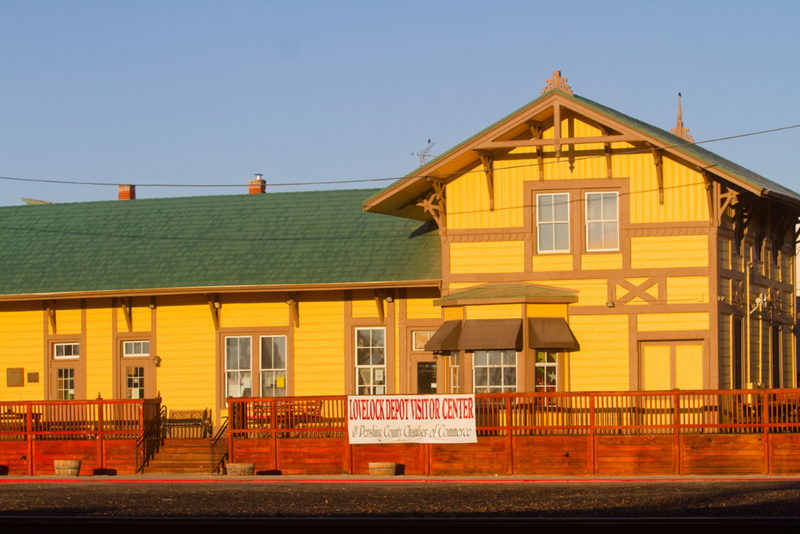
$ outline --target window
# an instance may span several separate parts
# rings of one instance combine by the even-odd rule
[[[586,245],[588,251],[612,251],[619,250],[619,239],[618,192],[605,192],[601,193],[586,193]]]
[[[149,341],[125,341],[123,344],[123,357],[145,357],[149,356]]]
[[[557,252],[569,252],[569,194],[565,193],[558,194],[537,194],[537,234],[538,252],[542,253]]]
[[[456,394],[460,393],[460,371],[459,352],[452,352],[447,358],[448,379],[449,393]]]
[[[557,367],[557,352],[549,350],[536,350],[535,379],[535,392],[555,392],[557,387],[557,378],[558,374]]]
[[[474,382],[474,392],[479,393],[489,393],[516,392],[516,350],[484,350],[482,351],[474,351],[473,356]]]
[[[75,400],[75,368],[57,368],[56,394],[57,400]]]
[[[435,333],[435,331],[414,331],[412,336],[413,342],[412,351],[425,351],[425,345],[431,338]]]
[[[261,344],[260,367],[261,397],[283,397],[287,396],[287,389],[286,384],[287,380],[286,361],[286,336],[263,336],[260,338]]]
[[[247,397],[251,396],[251,337],[227,337],[225,341],[226,387],[226,397]]]
[[[145,371],[144,367],[126,367],[126,384],[125,386],[127,399],[143,399],[145,396],[145,390],[144,386],[145,382]]]
[[[357,391],[358,395],[369,395],[376,394],[381,395],[386,393],[386,377],[385,330],[381,328],[356,328],[357,343],[356,352],[356,365]]]
[[[54,346],[54,359],[78,359],[80,355],[79,343],[55,343]]]

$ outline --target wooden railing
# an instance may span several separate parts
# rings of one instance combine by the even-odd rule
[[[0,402],[0,455],[16,469],[25,469],[30,476],[51,468],[44,468],[52,454],[60,454],[62,458],[88,458],[85,468],[98,472],[122,470],[134,472],[139,463],[136,444],[148,429],[157,428],[160,410],[160,399],[114,400],[93,400]],[[110,465],[118,466],[111,470]]]
[[[476,394],[476,425],[479,436],[515,435],[612,435],[619,434],[642,435],[666,434],[800,432],[800,389],[778,389],[774,390],[739,390],[640,392],[536,393]],[[253,398],[229,398],[229,439],[257,437],[342,437],[347,430],[346,396],[329,397]]]

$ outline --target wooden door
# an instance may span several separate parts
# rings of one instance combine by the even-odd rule
[[[704,341],[655,341],[641,343],[640,350],[640,389],[644,391],[691,390],[699,390],[705,387],[705,376]]]

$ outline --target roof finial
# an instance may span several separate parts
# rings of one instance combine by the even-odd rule
[[[571,87],[565,83],[569,80],[565,77],[561,78],[561,71],[553,71],[553,76],[551,79],[547,79],[547,85],[543,89],[541,94],[544,94],[552,90],[557,89],[561,90],[568,94],[572,95],[573,93]]]
[[[682,115],[681,94],[679,91],[678,119],[677,117],[676,127],[670,130],[672,133],[681,138],[692,143],[694,143],[692,136],[689,133],[689,129],[683,127]]]

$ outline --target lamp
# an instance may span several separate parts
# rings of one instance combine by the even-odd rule
[[[392,303],[393,301],[393,297],[391,296],[387,296],[385,300],[386,300],[387,303]]]
[[[612,301],[608,301],[607,300],[606,305],[609,308],[613,308],[615,307],[615,303]]]
[[[154,355],[152,359],[153,363],[155,366],[156,367],[160,367],[161,361],[162,363],[162,358],[157,355]]]

